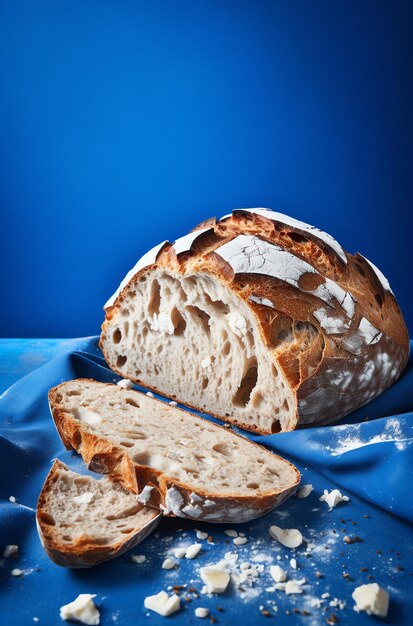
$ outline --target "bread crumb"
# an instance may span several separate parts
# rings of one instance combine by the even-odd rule
[[[178,547],[173,550],[173,552],[176,558],[183,558],[185,555],[187,548],[185,547]]]
[[[296,494],[299,499],[303,499],[309,496],[314,489],[313,485],[311,484],[306,484],[308,485],[303,485],[297,492],[297,494]]]
[[[15,568],[11,570],[11,575],[15,577],[19,577],[23,575],[25,571],[18,568]]]
[[[168,616],[176,612],[180,609],[180,601],[179,597],[175,593],[170,596],[164,591],[160,591],[159,593],[145,598],[144,603],[145,608],[147,608],[157,613],[162,616]]]
[[[208,535],[209,534],[203,531],[197,530],[196,533],[197,539],[198,539],[202,540],[207,539]]]
[[[196,543],[191,545],[186,549],[185,554],[185,558],[190,559],[192,559],[196,557],[199,553],[202,547],[201,543]]]
[[[355,543],[360,542],[362,541],[360,537],[359,536],[355,536],[351,537],[347,535],[343,537],[343,541],[348,544],[352,544]]]
[[[134,383],[129,379],[122,379],[117,382],[117,386],[118,386],[124,389],[133,389],[134,385]]]
[[[370,584],[362,585],[358,587],[353,591],[352,596],[356,604],[353,608],[356,612],[364,611],[369,615],[373,615],[381,617],[387,617],[389,602],[389,594],[375,582]]]
[[[6,546],[3,552],[3,558],[10,558],[14,556],[17,556],[18,552],[18,545],[11,544]]]
[[[141,564],[146,561],[146,556],[144,555],[132,555],[131,557],[131,561],[137,564]]]
[[[239,545],[245,545],[248,541],[249,540],[245,537],[240,537],[240,536],[233,539],[233,543],[238,546]]]
[[[325,489],[323,495],[319,499],[319,501],[324,501],[329,507],[330,512],[335,506],[341,502],[349,502],[349,497],[345,495],[341,494],[340,490],[334,489],[330,492]]]
[[[297,529],[283,529],[274,525],[269,528],[269,533],[272,538],[280,543],[284,546],[288,548],[296,548],[302,544],[303,538],[301,532]]]

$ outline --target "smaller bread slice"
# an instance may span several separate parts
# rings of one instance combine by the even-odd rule
[[[80,568],[92,566],[120,555],[137,545],[152,532],[162,517],[156,509],[143,506],[134,495],[106,477],[99,480],[70,470],[60,460],[55,460],[45,482],[38,500],[36,518],[37,528],[41,542],[49,557],[57,564],[65,567]]]
[[[135,494],[143,504],[160,508],[165,515],[215,522],[241,523],[260,516],[273,509],[294,493],[300,481],[300,475],[295,466],[261,446],[214,423],[139,392],[86,379],[79,379],[58,385],[49,392],[50,407],[55,424],[65,446],[77,450],[92,470],[109,475]]]

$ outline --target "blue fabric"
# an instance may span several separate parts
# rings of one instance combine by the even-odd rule
[[[33,623],[32,618],[37,616],[42,624],[60,624],[59,607],[75,598],[78,593],[96,593],[104,625],[115,619],[127,626],[149,620],[153,624],[163,623],[163,619],[152,613],[147,617],[143,605],[144,596],[166,589],[168,584],[187,584],[201,589],[198,567],[219,560],[227,550],[236,550],[244,561],[254,560],[253,545],[263,559],[290,558],[293,553],[270,540],[267,531],[271,524],[298,528],[317,546],[311,559],[304,556],[304,545],[294,552],[301,570],[293,576],[309,580],[303,596],[286,596],[281,592],[266,592],[264,588],[273,584],[268,573],[268,562],[258,587],[260,595],[242,600],[234,589],[217,598],[202,597],[187,604],[173,619],[178,623],[187,623],[196,606],[206,606],[223,623],[252,624],[262,619],[258,608],[262,605],[273,611],[270,601],[275,600],[280,615],[294,607],[309,609],[311,616],[294,615],[294,623],[323,623],[332,611],[337,613],[342,623],[369,624],[372,618],[352,611],[351,593],[355,586],[374,580],[391,592],[390,624],[408,624],[413,613],[412,540],[413,502],[411,486],[413,475],[413,358],[399,382],[377,399],[335,425],[263,437],[243,434],[293,460],[303,474],[303,484],[313,483],[315,490],[306,500],[292,498],[278,510],[256,521],[238,527],[251,539],[245,546],[235,547],[223,532],[224,527],[171,519],[162,520],[158,538],[152,536],[133,551],[148,557],[144,565],[134,565],[128,554],[88,571],[69,571],[54,565],[44,554],[36,534],[34,519],[36,500],[53,458],[58,457],[80,471],[85,471],[79,457],[63,448],[50,417],[46,391],[55,384],[78,377],[89,377],[104,381],[116,381],[117,377],[108,369],[94,338],[73,340],[58,340],[44,344],[27,340],[0,343],[0,387],[8,379],[7,364],[10,358],[11,379],[21,376],[0,398],[0,548],[9,543],[20,544],[20,558],[3,560],[0,567],[2,606],[0,625],[6,615],[16,626]],[[187,543],[196,542],[195,528],[206,530],[214,537],[214,543],[203,542],[203,551],[194,561],[182,560],[178,569],[167,572],[159,568],[170,546],[177,545],[180,534],[176,530],[183,529]],[[350,503],[337,506],[331,513],[318,499],[323,490],[336,487],[350,496]],[[346,609],[329,608],[327,612],[309,607],[309,598],[325,592],[346,601]],[[342,542],[343,531],[349,535],[359,535],[363,541],[348,545]],[[21,579],[9,576],[13,566],[29,571]],[[317,569],[326,577],[319,579],[313,575]],[[346,571],[353,580],[345,580],[341,574]],[[8,500],[11,495],[17,497],[17,505]],[[360,572],[361,567],[367,567],[369,572]]]

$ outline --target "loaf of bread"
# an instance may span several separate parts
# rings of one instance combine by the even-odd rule
[[[299,472],[292,464],[264,448],[229,430],[214,423],[139,392],[89,380],[79,379],[59,385],[49,392],[50,407],[55,424],[65,446],[77,450],[91,470],[107,474],[130,491],[139,495],[139,501],[145,505],[160,508],[165,515],[215,522],[241,523],[260,516],[273,509],[295,492],[300,480]]]
[[[98,480],[90,476],[81,475],[68,469],[61,461],[55,460],[39,496],[36,515],[37,528],[42,544],[50,558],[57,564],[65,567],[80,568],[89,567],[120,555],[138,544],[153,531],[162,516],[156,509],[144,506],[138,502],[137,497],[106,477]]]
[[[100,345],[110,368],[120,375],[185,404],[251,431],[266,434],[294,429],[298,426],[331,423],[373,399],[397,380],[406,365],[409,349],[408,334],[402,315],[388,282],[379,269],[360,254],[350,255],[328,234],[289,217],[266,209],[239,209],[219,220],[211,219],[198,226],[194,231],[171,244],[165,241],[145,254],[129,273],[106,305],[106,318],[102,326]]]

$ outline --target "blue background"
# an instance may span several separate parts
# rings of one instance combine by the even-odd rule
[[[4,336],[78,336],[96,334],[103,318],[101,307],[142,252],[163,239],[177,238],[202,219],[241,206],[269,206],[330,231],[349,251],[360,251],[380,266],[391,282],[412,331],[413,307],[409,306],[410,269],[408,259],[411,234],[413,111],[411,61],[413,57],[412,2],[352,1],[169,1],[66,2],[9,0],[0,3],[0,138],[1,282],[0,333]]]

